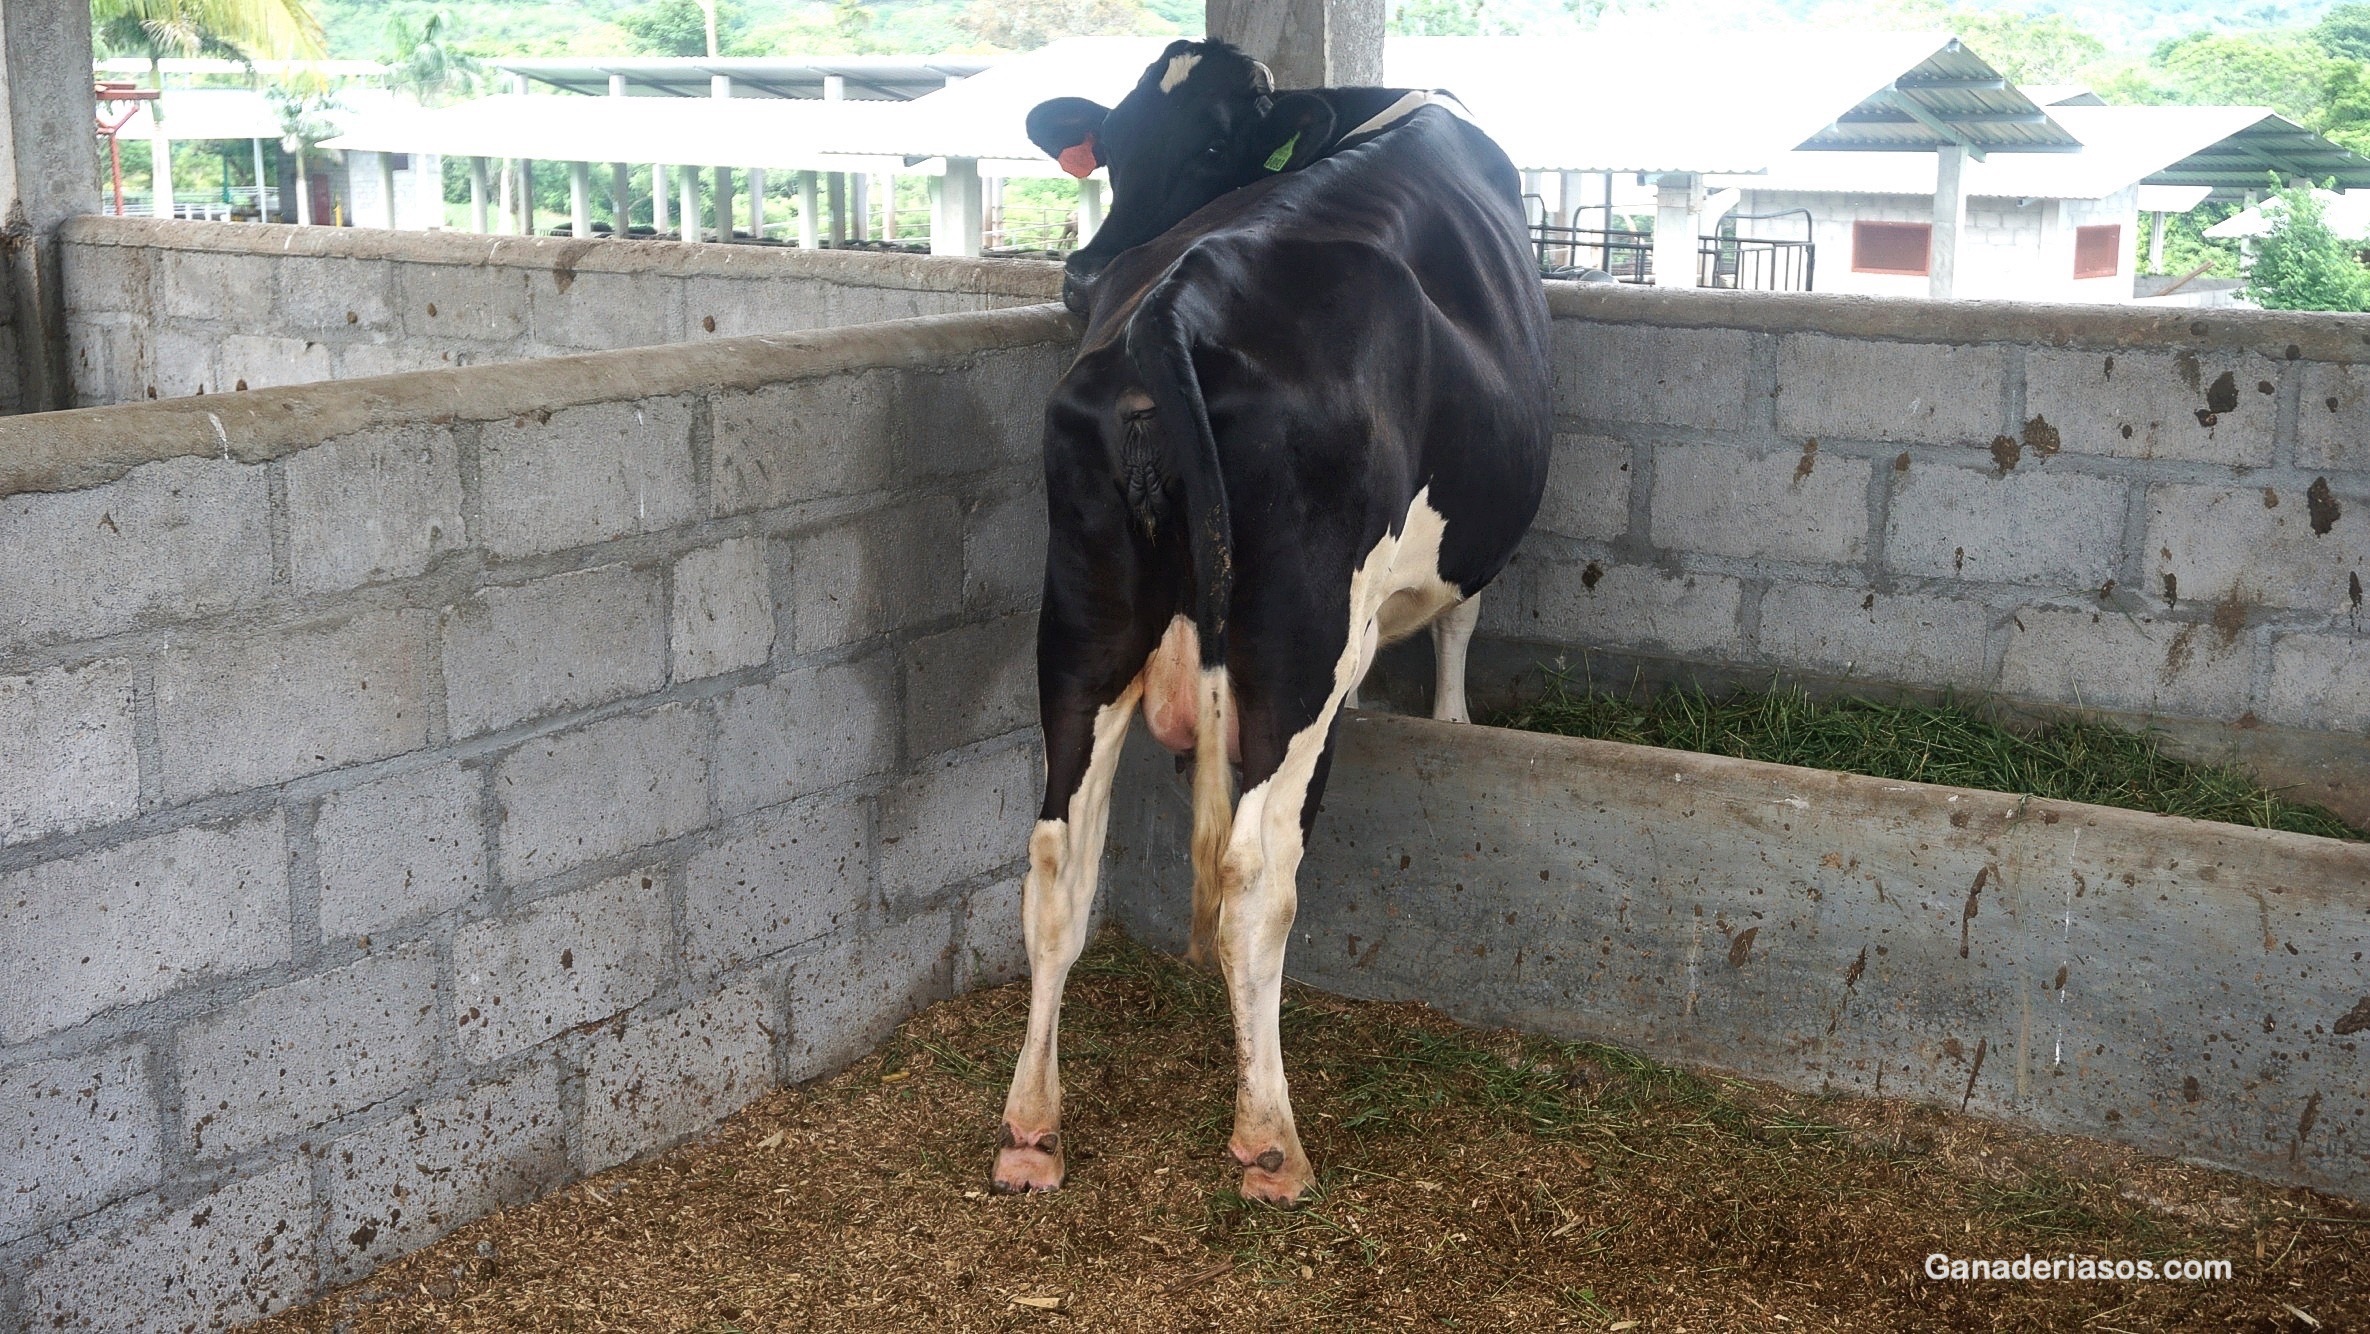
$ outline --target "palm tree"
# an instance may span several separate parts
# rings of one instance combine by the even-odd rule
[[[441,101],[448,95],[466,95],[481,77],[483,66],[476,58],[455,49],[450,42],[450,21],[448,15],[438,10],[416,24],[401,13],[390,18],[386,27],[387,48],[383,60],[389,71],[388,82],[391,89],[408,94],[423,107]]]
[[[252,63],[255,59],[317,59],[324,53],[322,28],[305,0],[92,0],[93,29],[100,45],[110,51],[147,57],[152,87],[162,90],[161,60],[168,57],[219,56]],[[170,210],[172,197],[170,150],[162,128],[162,104],[151,101],[153,207]]]

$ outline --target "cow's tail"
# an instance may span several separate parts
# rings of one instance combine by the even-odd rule
[[[1146,298],[1129,324],[1127,353],[1152,402],[1168,446],[1169,466],[1182,483],[1186,526],[1195,582],[1194,618],[1199,644],[1195,739],[1192,856],[1194,875],[1192,929],[1187,958],[1195,963],[1209,963],[1223,898],[1220,873],[1232,832],[1233,808],[1228,739],[1233,702],[1227,671],[1227,620],[1232,584],[1232,530],[1216,442],[1193,361],[1194,336],[1186,304],[1193,299],[1183,272],[1198,259],[1190,251]]]

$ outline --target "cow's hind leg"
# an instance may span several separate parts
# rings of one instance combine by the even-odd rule
[[[1470,721],[1466,693],[1467,650],[1478,620],[1480,596],[1477,592],[1443,612],[1432,624],[1435,650],[1436,674],[1433,717],[1439,721],[1463,723]]]

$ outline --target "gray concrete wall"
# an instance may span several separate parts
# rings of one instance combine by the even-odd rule
[[[1043,537],[1037,422],[1075,326],[1041,307],[19,418],[0,423],[0,1093],[0,1327],[183,1330],[249,1319],[370,1269],[484,1212],[695,1133],[768,1088],[831,1071],[930,998],[1019,973],[1018,881],[1040,774],[1030,670]]]
[[[1351,713],[1305,862],[1287,970],[1305,983],[1351,996],[1423,1000],[1465,1021],[1617,1043],[1661,1058],[1725,1068],[1804,1090],[1899,1096],[2225,1165],[2261,1177],[2370,1199],[2370,916],[2370,847],[2303,836],[1629,746]],[[1112,808],[1111,913],[1140,939],[1181,949],[1190,911],[1189,792],[1167,755],[1134,736]]]
[[[157,221],[93,216],[68,222],[63,234],[68,333],[77,405],[94,406],[639,346],[681,343],[1039,303],[1058,298],[1058,264],[601,239],[527,238],[346,228]]]
[[[1595,652],[1618,681],[1639,661],[1681,674],[1706,669],[1766,682],[1773,673],[1818,675],[1851,684],[1988,692],[2022,703],[2356,740],[2370,727],[2370,652],[2361,589],[2370,578],[2370,317],[2259,312],[2176,312],[1751,293],[1725,294],[1550,284],[1558,348],[1558,433],[1547,501],[1516,565],[1485,600],[1480,691],[1500,690],[1515,669]],[[2352,794],[2370,814],[2369,757],[2355,747]]]

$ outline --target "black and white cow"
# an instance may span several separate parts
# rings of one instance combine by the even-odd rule
[[[1063,1181],[1056,1029],[1065,976],[1081,949],[1103,849],[1109,793],[1123,737],[1139,707],[1162,744],[1195,755],[1193,958],[1215,949],[1234,1012],[1239,1078],[1232,1149],[1247,1197],[1293,1203],[1314,1180],[1289,1107],[1277,1014],[1298,863],[1327,772],[1335,717],[1383,644],[1431,623],[1441,648],[1436,717],[1464,720],[1463,658],[1481,590],[1507,562],[1539,505],[1551,437],[1547,313],[1509,158],[1439,95],[1383,88],[1276,92],[1265,68],[1222,42],[1173,43],[1117,108],[1061,98],[1031,112],[1031,139],[1077,173],[1109,166],[1115,204],[1101,232],[1068,261],[1064,299],[1088,321],[1080,353],[1050,400],[1043,440],[1051,524],[1038,652],[1048,787],[1031,842],[1022,916],[1034,983],[1029,1026],[1008,1099],[992,1184],[1001,1191],[1052,1190]],[[1241,765],[1241,804],[1230,793],[1229,758]]]

